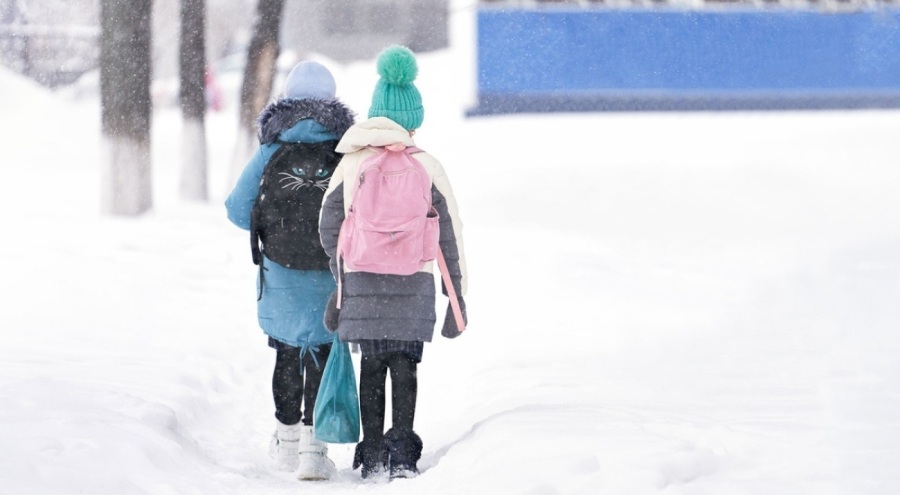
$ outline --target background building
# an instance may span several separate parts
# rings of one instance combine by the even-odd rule
[[[305,0],[286,3],[282,31],[283,46],[301,51],[317,52],[343,62],[352,60],[372,58],[385,46],[392,43],[404,44],[416,52],[425,52],[448,47],[449,42],[448,29],[448,0]]]

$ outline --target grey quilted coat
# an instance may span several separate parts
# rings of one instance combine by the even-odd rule
[[[428,342],[432,340],[436,317],[435,262],[427,263],[421,271],[409,276],[377,274],[351,271],[342,264],[340,274],[335,259],[340,228],[352,201],[351,192],[355,188],[344,185],[357,178],[360,162],[375,152],[367,147],[402,143],[410,147],[416,145],[405,129],[391,120],[383,117],[375,117],[352,126],[344,135],[336,149],[344,155],[333,176],[323,202],[319,228],[323,247],[331,259],[331,269],[336,279],[342,275],[343,293],[338,328],[341,339],[350,342],[366,339],[386,339]],[[440,246],[447,262],[451,279],[458,295],[464,296],[467,284],[461,221],[449,180],[441,164],[425,151],[413,155],[422,164],[432,180],[433,205],[440,215]]]

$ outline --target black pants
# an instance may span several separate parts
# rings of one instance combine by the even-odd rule
[[[403,352],[390,352],[382,354],[368,356],[363,355],[361,359],[360,384],[360,411],[364,437],[368,442],[380,442],[384,434],[385,401],[387,372],[390,370],[392,394],[392,428],[412,431],[414,421],[417,396],[417,362]]]
[[[304,425],[312,425],[315,403],[325,364],[331,349],[331,343],[318,346],[318,351],[308,350],[301,360],[299,348],[281,344],[276,350],[276,362],[273,375],[272,386],[276,419],[286,425],[294,425],[302,421]]]

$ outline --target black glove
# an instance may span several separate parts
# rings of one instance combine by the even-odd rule
[[[340,310],[337,307],[337,290],[334,290],[330,296],[325,309],[323,320],[324,325],[328,331],[334,332],[338,327]]]
[[[462,334],[462,333],[457,327],[455,315],[452,308],[452,304],[448,303],[445,319],[441,332],[441,335],[447,338],[455,338]],[[463,320],[468,325],[466,307],[463,297],[459,297],[458,300]]]

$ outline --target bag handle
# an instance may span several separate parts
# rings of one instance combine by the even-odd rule
[[[442,250],[438,249],[438,264],[450,299],[450,303],[456,322],[457,328],[461,334],[465,330],[465,321],[463,318],[458,299],[451,278],[450,280],[449,272]]]

